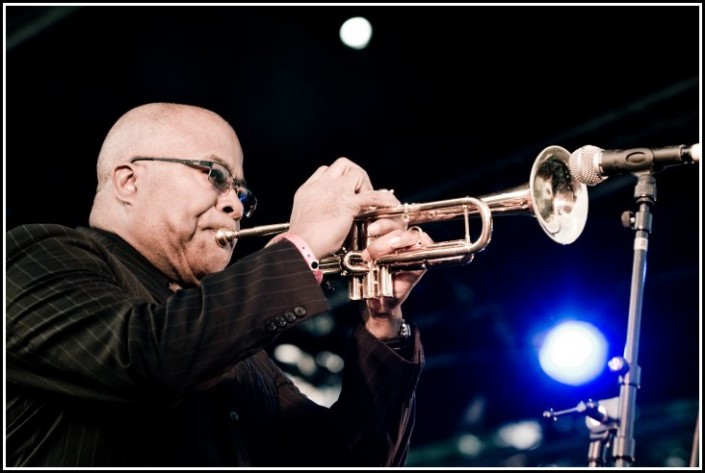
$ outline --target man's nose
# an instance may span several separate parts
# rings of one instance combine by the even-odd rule
[[[234,219],[241,219],[244,214],[244,206],[235,190],[231,187],[225,192],[221,192],[218,199],[217,207]]]

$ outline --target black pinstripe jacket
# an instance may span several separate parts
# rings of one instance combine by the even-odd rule
[[[415,410],[414,390],[423,365],[423,354],[417,331],[414,335],[414,355],[407,360],[380,342],[360,326],[355,331],[343,378],[343,387],[339,400],[328,409],[309,401],[272,362],[263,349],[282,330],[330,309],[326,298],[296,247],[285,240],[245,257],[222,272],[203,278],[200,288],[186,288],[173,295],[168,279],[119,237],[91,229],[36,224],[14,228],[7,232],[6,289],[6,460],[8,466],[184,466],[402,466],[406,460]]]

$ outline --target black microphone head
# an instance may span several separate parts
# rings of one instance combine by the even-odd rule
[[[605,177],[600,176],[600,157],[603,150],[595,146],[590,145],[586,145],[573,152],[570,157],[569,162],[569,167],[571,175],[578,181],[591,186],[599,183],[603,181]]]

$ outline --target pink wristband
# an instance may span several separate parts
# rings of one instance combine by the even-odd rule
[[[295,244],[311,269],[315,278],[319,284],[322,282],[323,277],[323,273],[320,267],[319,261],[318,261],[308,245],[301,237],[296,234],[290,232],[286,232],[277,236],[273,239],[273,243],[285,238]]]

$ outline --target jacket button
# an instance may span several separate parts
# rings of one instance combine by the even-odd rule
[[[265,326],[267,330],[267,331],[272,332],[277,330],[277,324],[274,320],[270,319],[265,322]]]
[[[275,318],[276,324],[280,327],[284,327],[288,324],[287,323],[286,319],[282,316],[278,316],[276,317]]]
[[[302,317],[306,314],[306,310],[302,307],[298,306],[293,309],[294,314],[298,317]]]
[[[284,318],[290,323],[295,321],[297,317],[296,316],[293,312],[289,311],[288,311],[284,313]]]

